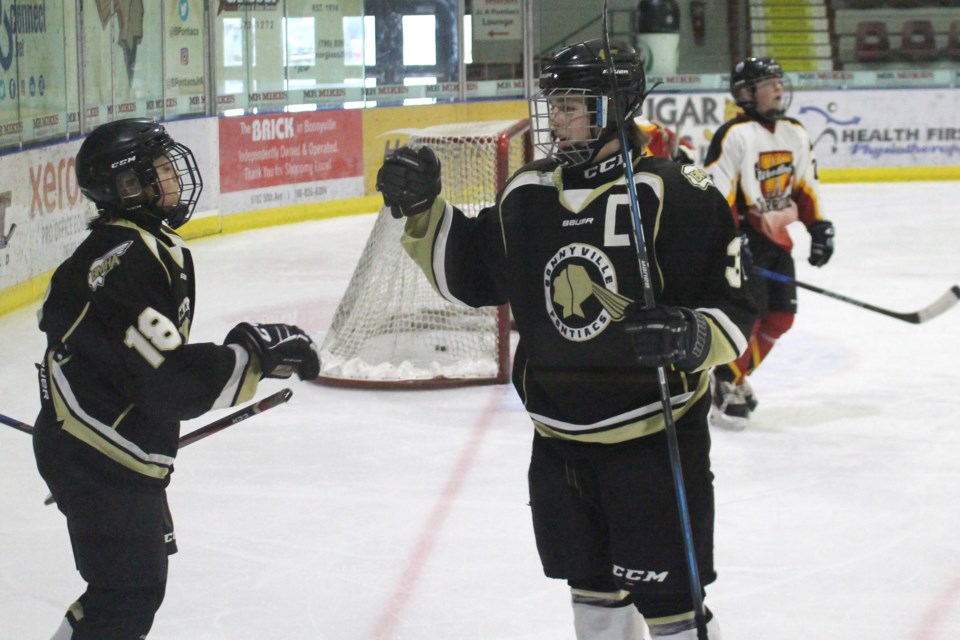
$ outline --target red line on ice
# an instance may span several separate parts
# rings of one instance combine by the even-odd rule
[[[956,579],[943,591],[934,603],[923,616],[915,631],[910,637],[914,640],[936,640],[941,638],[940,632],[950,610],[954,608],[960,598],[960,579]]]
[[[424,525],[403,572],[375,626],[371,636],[371,640],[387,640],[392,637],[399,622],[403,611],[415,590],[419,579],[435,547],[442,528],[475,461],[485,435],[500,404],[505,386],[497,386],[474,427],[457,463]]]

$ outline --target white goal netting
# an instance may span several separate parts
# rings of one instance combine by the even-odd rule
[[[321,382],[351,386],[414,388],[507,382],[509,374],[509,315],[506,308],[473,309],[449,303],[435,293],[424,275],[400,245],[405,221],[394,219],[385,207],[379,214],[321,348]],[[411,131],[408,146],[429,145],[442,163],[442,197],[475,217],[483,207],[493,204],[499,189],[511,174],[532,158],[527,120],[448,124]]]

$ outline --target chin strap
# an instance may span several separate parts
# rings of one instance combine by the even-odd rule
[[[756,101],[749,102],[736,102],[737,106],[745,113],[753,118],[766,121],[772,123],[782,118],[786,115],[786,111],[782,109],[772,109],[766,114],[762,114],[756,110]]]
[[[190,206],[181,203],[174,206],[164,217],[167,223],[172,229],[176,229],[183,225],[191,216]]]
[[[610,142],[618,138],[618,134],[615,128],[612,130],[608,127],[602,131],[597,139],[592,146],[591,154],[588,159],[584,164],[589,165],[594,163],[601,150]]]
[[[737,106],[749,115],[772,123],[775,121],[784,117],[786,113],[786,109],[772,109],[766,114],[762,114],[757,111],[756,92],[756,87],[751,85],[750,90],[753,100],[749,101],[736,101]]]
[[[591,155],[585,164],[592,164],[601,150],[611,141],[619,139],[619,132],[617,126],[610,125],[603,130],[593,146]],[[634,129],[628,125],[624,125],[628,127],[628,134],[627,138],[629,147],[629,151],[635,149],[634,139],[630,135]],[[633,123],[632,116],[627,122]],[[631,159],[635,160],[637,156],[633,155]]]
[[[146,222],[148,224],[165,224],[172,229],[176,229],[183,225],[191,216],[191,212],[189,206],[182,203],[174,206],[168,210],[165,210],[152,203],[145,203],[134,213],[125,214],[125,217]]]
[[[749,111],[750,114],[759,119],[772,124],[785,116],[785,111],[781,110],[772,109],[765,114],[761,114],[755,110]]]

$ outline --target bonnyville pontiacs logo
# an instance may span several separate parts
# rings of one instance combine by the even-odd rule
[[[600,334],[611,322],[623,320],[624,308],[632,301],[618,293],[618,286],[615,268],[607,256],[600,250],[587,244],[573,243],[562,248],[547,262],[544,272],[544,282],[546,310],[555,327],[565,339],[580,342],[589,340]]]

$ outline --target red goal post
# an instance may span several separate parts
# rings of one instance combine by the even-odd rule
[[[474,309],[446,302],[433,290],[425,276],[400,245],[404,221],[394,219],[385,207],[379,214],[329,329],[320,346],[321,372],[318,382],[340,386],[412,389],[507,383],[510,373],[510,323],[508,307]],[[442,164],[442,197],[472,217],[494,202],[500,189],[514,172],[533,159],[528,120],[474,122],[443,125],[408,131],[410,147],[426,145],[435,151]]]

